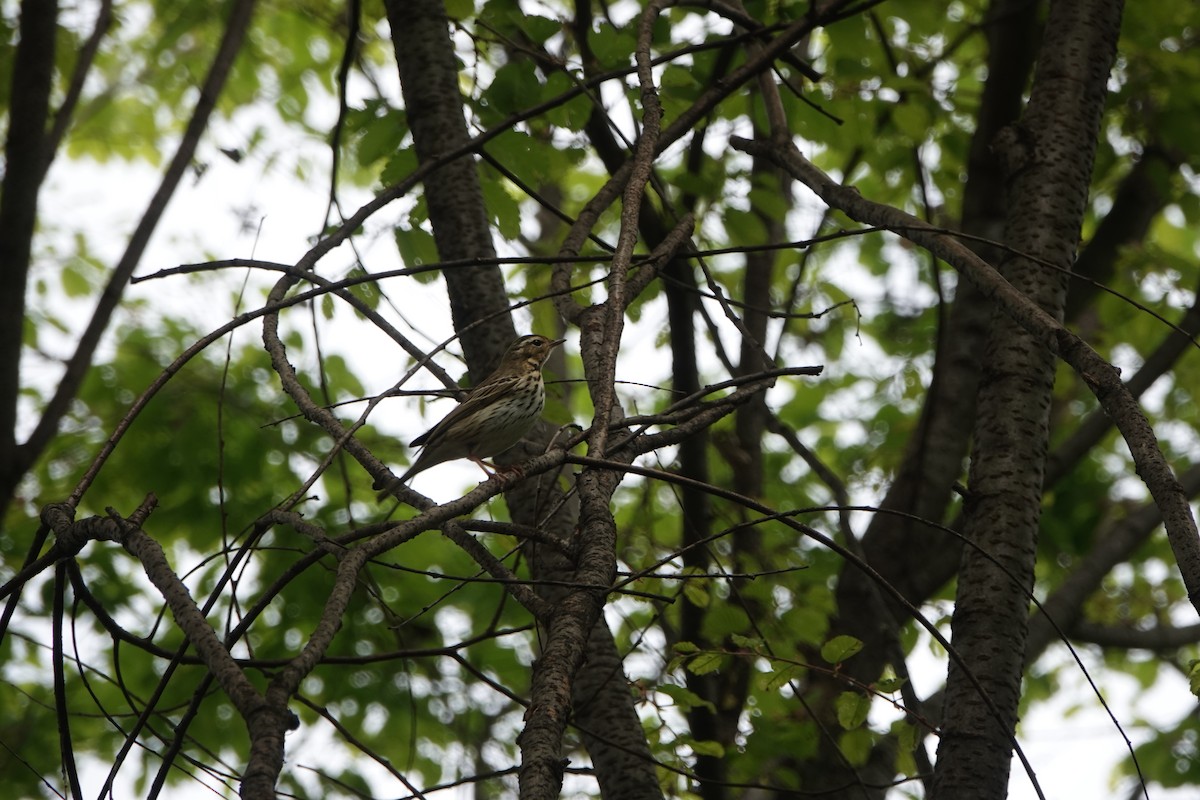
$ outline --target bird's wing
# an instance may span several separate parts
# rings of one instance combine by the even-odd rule
[[[471,392],[468,397],[428,431],[412,441],[411,446],[429,446],[436,443],[445,433],[452,426],[458,421],[493,402],[497,398],[510,391],[517,384],[519,377],[518,373],[496,377],[486,381]]]

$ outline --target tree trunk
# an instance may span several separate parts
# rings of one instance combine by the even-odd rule
[[[456,58],[448,31],[449,22],[441,0],[388,0],[385,5],[402,85],[406,112],[419,162],[426,163],[467,144],[469,138],[459,92]],[[500,270],[493,265],[444,270],[455,330],[459,332],[472,381],[476,385],[490,373],[517,334],[508,311],[508,300]],[[474,155],[464,155],[440,167],[424,180],[424,190],[439,256],[442,260],[494,259],[496,255]]]
[[[602,615],[585,641],[586,657],[569,686],[557,688],[571,693],[575,721],[580,726],[604,800],[654,800],[661,797],[654,766],[613,637]],[[421,163],[465,144],[469,139],[458,89],[458,73],[444,9],[440,0],[388,0],[386,7],[402,81],[407,113]],[[460,333],[474,383],[483,379],[515,335],[503,279],[497,266],[445,270],[455,327]],[[495,257],[488,217],[473,157],[464,156],[440,168],[424,186],[439,256],[444,260]],[[553,474],[517,485],[505,495],[514,522],[542,528],[564,542],[570,541],[578,522],[578,500],[565,500]],[[568,593],[561,588],[576,581],[576,566],[568,556],[547,546],[528,545],[534,579],[548,582],[539,592],[554,604]],[[541,424],[514,450],[527,456],[541,453],[554,431]],[[548,509],[559,509],[550,521],[544,518]]]
[[[952,626],[954,647],[963,662],[951,661],[932,796],[936,798],[1002,798],[1006,796],[1024,657],[1056,358],[1006,315],[996,313],[986,349],[977,412],[964,533],[973,545],[964,548]],[[1005,241],[1030,258],[1008,255],[1001,266],[1006,279],[1050,313],[1061,319],[1071,266],[1085,208],[1108,75],[1114,56],[1122,9],[1121,0],[1059,1],[1052,3],[1029,104],[1021,121],[1006,130],[997,146],[1010,179]],[[968,669],[991,702],[987,703],[967,674]],[[1062,269],[1051,269],[1030,259],[1040,259]]]
[[[22,4],[19,23],[20,37],[12,67],[4,174],[0,194],[0,372],[0,510],[5,509],[23,471],[17,455],[16,427],[18,402],[20,395],[20,357],[24,339],[26,285],[43,171],[43,165],[56,38],[57,0],[26,0]]]
[[[942,523],[951,499],[953,483],[961,479],[975,413],[980,367],[979,353],[986,335],[989,310],[985,296],[969,281],[960,279],[940,325],[935,370],[917,428],[880,508],[909,515],[876,514],[862,537],[863,556],[890,582],[918,605],[951,580],[962,558],[959,540],[920,520]],[[1034,57],[1038,4],[1022,0],[994,0],[987,13],[988,77],[980,102],[969,155],[960,226],[965,232],[997,241],[1002,238],[1005,214],[1003,173],[991,151],[992,142],[1003,128],[1016,120]],[[850,564],[841,569],[836,590],[838,615],[831,623],[831,635],[848,634],[864,642],[864,650],[844,665],[847,674],[867,684],[878,679],[886,664],[897,659],[899,632],[908,615],[899,604],[885,600],[870,578]],[[829,741],[803,770],[815,787],[845,787],[846,797],[883,796],[884,789],[870,789],[855,783],[855,772],[836,752],[837,742]],[[885,753],[857,772],[868,784],[885,786],[894,776],[894,753]],[[843,686],[837,680],[815,675],[814,682],[830,684],[815,696],[835,700]],[[974,243],[971,247],[995,264],[999,250]],[[827,725],[836,726],[836,712],[831,708],[822,711]]]

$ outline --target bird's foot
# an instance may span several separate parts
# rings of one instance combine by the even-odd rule
[[[481,459],[471,458],[469,459],[479,466],[485,473],[488,479],[498,476],[520,475],[524,472],[519,465],[500,465],[487,462]]]

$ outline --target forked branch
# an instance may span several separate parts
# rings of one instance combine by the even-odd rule
[[[1118,427],[1133,456],[1136,469],[1162,513],[1165,527],[1192,605],[1200,614],[1200,536],[1187,497],[1163,454],[1150,423],[1121,379],[1119,371],[1086,343],[1009,283],[997,270],[952,235],[898,209],[863,197],[856,189],[838,183],[802,156],[792,143],[764,143],[733,136],[730,144],[741,151],[771,158],[830,205],[859,222],[888,229],[948,262],[1047,348],[1077,372]]]

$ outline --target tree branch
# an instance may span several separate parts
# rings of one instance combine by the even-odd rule
[[[263,707],[264,699],[247,679],[200,610],[187,587],[170,566],[160,545],[141,528],[148,511],[158,501],[150,495],[143,513],[127,520],[111,515],[107,518],[92,517],[76,522],[73,508],[66,504],[50,504],[42,510],[42,519],[60,540],[71,542],[73,546],[89,540],[106,540],[118,543],[141,563],[147,576],[162,595],[182,632],[189,640],[244,719],[248,721]]]
[[[948,234],[898,209],[866,199],[854,189],[840,185],[805,159],[793,146],[765,145],[733,136],[732,146],[748,152],[771,152],[790,172],[828,203],[858,221],[889,229],[940,257],[974,283],[1007,314],[1032,334],[1042,346],[1059,356],[1082,377],[1121,432],[1132,453],[1138,471],[1164,515],[1167,532],[1192,604],[1200,611],[1200,539],[1191,510],[1144,414],[1120,379],[1120,373],[1088,345],[1008,283],[992,266]]]
[[[1074,639],[1103,647],[1122,650],[1141,649],[1159,652],[1176,650],[1194,645],[1200,642],[1200,624],[1180,627],[1169,627],[1163,626],[1147,629],[1129,628],[1098,624],[1081,621],[1072,627],[1069,631],[1070,636]]]
[[[122,297],[123,292],[171,198],[192,160],[199,141],[229,75],[250,23],[257,0],[235,0],[223,36],[201,89],[195,108],[178,147],[167,168],[159,185],[112,274],[66,368],[57,388],[28,440],[19,447],[16,462],[5,459],[4,463],[15,463],[13,475],[17,478],[28,469],[55,435],[59,424],[77,393],[91,363],[96,347]],[[0,497],[6,497],[11,490],[11,485],[0,485]],[[41,159],[33,163],[40,170]]]
[[[26,289],[40,190],[44,174],[41,166],[47,147],[46,127],[55,59],[57,0],[22,0],[19,24],[20,34],[12,67],[12,79],[7,116],[8,124],[3,182],[0,186],[0,376],[0,512],[7,507],[11,495],[29,463],[16,443],[17,410],[21,387],[20,362],[24,339]]]
[[[71,122],[72,117],[82,94],[83,88],[101,44],[112,23],[113,17],[113,0],[101,0],[92,32],[80,50],[65,95],[54,115],[54,119],[43,158],[43,180],[57,154]]]
[[[1124,562],[1149,538],[1162,522],[1161,511],[1154,502],[1148,502],[1119,520],[1105,526],[1096,532],[1095,543],[1071,568],[1070,573],[1046,598],[1031,618],[1026,646],[1025,663],[1030,666],[1048,646],[1058,640],[1060,630],[1072,631],[1084,615],[1084,602],[1100,587],[1103,580],[1115,566]],[[1195,465],[1180,476],[1180,484],[1183,492],[1192,498],[1200,492],[1200,465]]]
[[[387,0],[386,7],[407,114],[419,163],[427,163],[449,150],[461,149],[470,142],[464,118],[454,51],[448,37],[449,22],[441,0]],[[442,165],[424,180],[424,190],[439,256],[444,260],[495,257],[491,231],[474,158],[465,155]],[[496,267],[478,267],[444,273],[455,329],[461,336],[472,382],[478,385],[492,370],[517,334],[510,315],[495,313],[509,306],[503,280]]]

